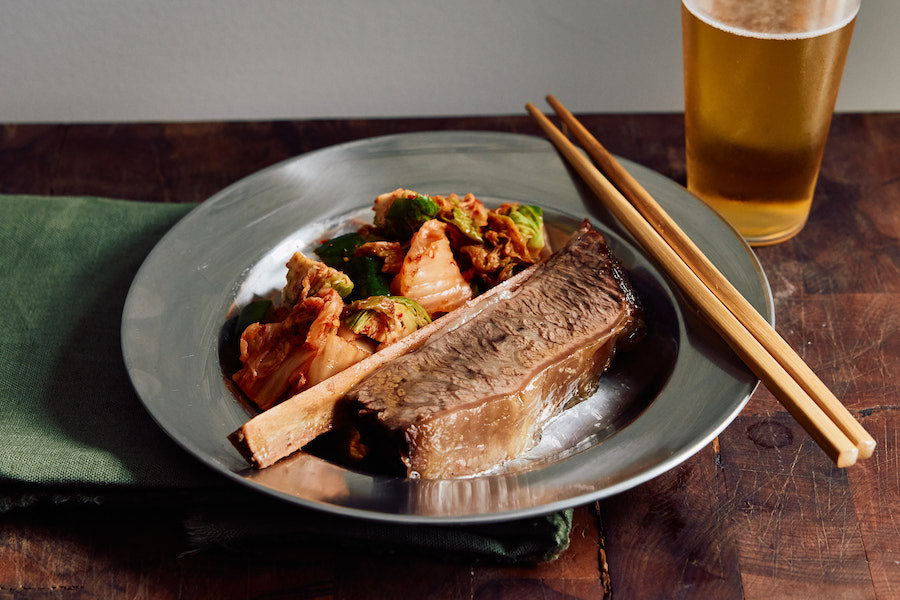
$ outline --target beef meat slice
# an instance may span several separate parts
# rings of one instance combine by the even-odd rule
[[[612,358],[617,342],[631,335],[641,319],[636,299],[616,259],[612,256],[602,236],[586,222],[559,252],[537,267],[532,275],[502,301],[485,307],[473,306],[464,309],[478,312],[460,326],[431,337],[420,349],[394,360],[367,376],[347,396],[358,405],[361,428],[395,444],[410,476],[434,479],[474,475],[519,456],[537,443],[542,426],[572,398],[589,394]]]

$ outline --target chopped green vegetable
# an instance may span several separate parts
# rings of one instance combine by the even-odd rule
[[[249,325],[262,321],[273,304],[271,300],[262,299],[251,302],[242,308],[235,324],[235,333],[237,337],[240,337],[244,331]]]
[[[368,240],[358,233],[348,233],[334,238],[325,242],[315,249],[314,252],[319,258],[323,262],[330,267],[339,269],[343,269],[344,265],[353,257],[357,248]]]
[[[381,271],[384,260],[371,256],[354,257],[344,264],[344,271],[348,274],[354,285],[354,291],[348,298],[355,299],[362,299],[371,296],[381,296],[390,294],[390,277]]]
[[[344,297],[351,299],[359,299],[377,295],[386,295],[390,293],[390,277],[381,271],[385,260],[371,256],[356,256],[355,252],[361,245],[374,239],[357,233],[348,233],[334,238],[325,242],[313,251],[327,265],[342,272],[350,282],[352,293],[344,294],[340,289],[336,290]]]
[[[524,238],[529,249],[535,251],[540,250],[544,245],[544,241],[542,231],[543,226],[542,211],[540,207],[528,205],[518,205],[510,208],[508,215],[516,225],[520,232]]]
[[[435,217],[440,209],[439,205],[433,200],[427,196],[419,194],[414,196],[410,193],[410,196],[402,196],[395,199],[386,211],[383,223],[376,223],[377,227],[395,239],[407,239],[418,230],[423,223]]]
[[[426,311],[414,300],[400,296],[389,296],[384,295],[370,297],[354,302],[349,306],[350,314],[344,321],[345,325],[356,333],[366,336],[383,343],[391,343],[403,338],[431,321]]]

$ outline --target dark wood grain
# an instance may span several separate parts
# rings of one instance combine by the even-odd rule
[[[900,114],[849,114],[835,116],[809,224],[799,236],[784,244],[756,249],[772,286],[778,330],[878,439],[875,456],[847,470],[836,469],[764,388],[758,390],[736,420],[712,444],[678,467],[636,488],[577,510],[570,548],[555,562],[525,568],[452,563],[428,558],[300,547],[279,556],[212,551],[183,555],[176,519],[164,512],[146,515],[59,507],[13,512],[0,521],[0,598],[545,598],[900,598],[900,394],[900,242]],[[0,193],[90,195],[163,202],[198,202],[256,170],[310,150],[375,135],[429,130],[476,129],[539,134],[536,126],[525,116],[440,119],[340,120],[161,124],[9,125],[0,130]],[[583,121],[612,152],[648,166],[683,184],[685,177],[682,115],[586,115]]]

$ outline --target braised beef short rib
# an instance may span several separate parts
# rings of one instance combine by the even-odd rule
[[[357,404],[361,431],[395,445],[410,477],[443,478],[467,476],[488,470],[526,452],[538,442],[541,429],[571,399],[588,395],[613,357],[617,343],[633,334],[640,322],[640,309],[622,268],[610,252],[602,236],[586,222],[560,250],[534,270],[532,275],[500,302],[462,309],[477,312],[459,326],[433,335],[421,348],[387,363],[361,381],[347,396]]]

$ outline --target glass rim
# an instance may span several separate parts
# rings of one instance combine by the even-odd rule
[[[839,30],[855,19],[859,10],[861,0],[850,0],[844,3],[843,12],[837,20],[826,25],[813,28],[799,28],[795,30],[779,31],[765,31],[758,28],[727,23],[717,16],[713,16],[707,8],[700,5],[704,0],[682,0],[682,4],[685,9],[700,20],[714,28],[736,35],[761,39],[782,40],[791,40],[812,38],[824,35]],[[747,9],[749,0],[739,0],[737,4]],[[791,6],[796,9],[798,4],[792,2]],[[710,0],[704,3],[709,4]]]

